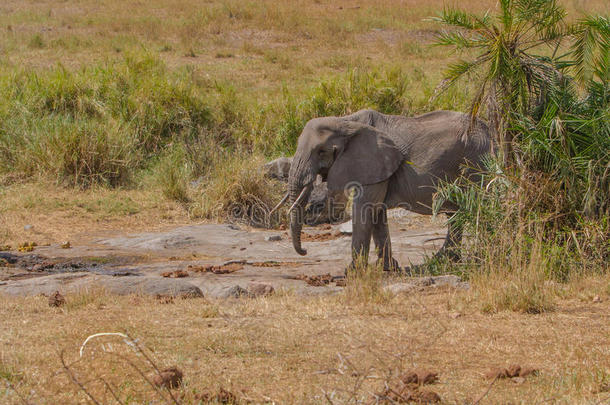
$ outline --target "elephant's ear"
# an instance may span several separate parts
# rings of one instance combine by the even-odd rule
[[[356,123],[350,123],[346,145],[331,167],[328,174],[328,188],[332,191],[342,191],[347,184],[355,182],[364,185],[379,183],[389,178],[399,167],[403,159],[402,155],[393,141],[382,132],[370,126]]]

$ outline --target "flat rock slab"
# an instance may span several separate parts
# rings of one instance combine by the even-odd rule
[[[289,236],[286,231],[254,229],[232,224],[199,224],[179,227],[160,232],[151,232],[100,238],[88,234],[71,243],[72,249],[63,249],[59,246],[37,247],[32,254],[11,253],[8,267],[0,267],[0,294],[19,295],[51,294],[58,289],[62,293],[100,286],[114,294],[148,294],[153,295],[222,297],[239,296],[240,289],[246,290],[251,283],[263,283],[278,291],[286,290],[305,295],[334,294],[343,290],[333,283],[322,286],[314,286],[304,282],[304,277],[330,275],[331,277],[342,276],[346,265],[350,263],[351,237],[346,234],[350,224],[304,228],[304,246],[310,254],[301,257],[294,252]],[[445,226],[434,223],[427,217],[407,213],[402,216],[394,214],[390,216],[390,229],[395,258],[404,266],[421,263],[425,256],[433,254],[442,244],[445,234]],[[212,265],[218,266],[230,261],[237,262],[237,266],[229,271],[215,273],[204,269]],[[433,281],[434,285],[459,285],[460,281],[449,277]]]
[[[179,297],[203,297],[204,295],[198,287],[184,280],[145,276],[128,276],[124,277],[102,276],[84,272],[79,273],[59,274],[19,280],[0,286],[0,293],[16,296],[37,295],[49,295],[56,291],[65,292],[77,292],[96,288],[100,288],[117,295],[153,295]]]

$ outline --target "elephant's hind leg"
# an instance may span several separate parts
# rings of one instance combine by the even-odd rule
[[[383,271],[399,271],[400,267],[397,261],[393,258],[392,253],[391,242],[388,225],[387,214],[387,207],[383,206],[375,215],[373,229],[373,239],[375,243],[378,256],[378,264],[383,264]]]

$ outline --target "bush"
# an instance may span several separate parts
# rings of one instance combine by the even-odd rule
[[[191,176],[191,170],[183,145],[171,146],[160,160],[156,168],[156,180],[166,198],[184,203],[190,202],[189,193],[189,185],[188,181]]]
[[[285,192],[285,185],[266,177],[262,168],[266,161],[259,155],[248,155],[232,154],[219,157],[208,174],[196,200],[190,208],[191,215],[210,219],[235,221],[260,226],[269,226],[275,224],[269,222],[268,213],[277,203]]]
[[[337,116],[349,114],[365,108],[372,108],[388,114],[404,114],[407,103],[405,96],[408,84],[407,76],[400,69],[364,71],[357,69],[352,69],[345,75],[323,81],[309,92],[303,101],[298,102],[285,91],[284,98],[280,108],[276,113],[280,118],[271,147],[275,151],[288,151],[292,153],[296,148],[297,139],[305,123],[312,118],[322,116]]]
[[[29,175],[44,174],[54,176],[59,181],[85,186],[93,182],[111,185],[125,184],[132,171],[146,166],[147,159],[176,138],[187,141],[198,136],[203,128],[209,128],[213,123],[209,105],[185,74],[170,74],[161,62],[149,56],[137,56],[103,66],[87,68],[77,72],[70,72],[60,66],[45,72],[25,71],[14,73],[0,72],[0,171],[5,172],[17,170]]]

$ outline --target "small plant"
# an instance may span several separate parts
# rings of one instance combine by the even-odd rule
[[[359,258],[355,263],[353,267],[347,270],[346,279],[345,298],[347,302],[356,304],[373,302],[378,303],[383,303],[388,301],[392,296],[390,292],[386,291],[383,287],[384,273],[382,265],[371,265],[365,262],[363,258]]]
[[[172,146],[161,159],[156,168],[156,173],[157,181],[160,186],[165,197],[183,203],[189,202],[189,187],[188,183],[190,176],[189,162],[187,161],[185,152],[182,145]]]
[[[37,49],[41,49],[45,47],[45,43],[41,35],[39,34],[34,34],[36,35],[32,36],[28,44],[30,48]]]
[[[282,184],[266,177],[262,168],[264,161],[260,156],[245,155],[221,156],[207,177],[206,185],[202,189],[199,195],[190,208],[191,216],[243,222],[260,226],[274,225],[268,222],[276,219],[267,217],[269,212],[285,192]]]

